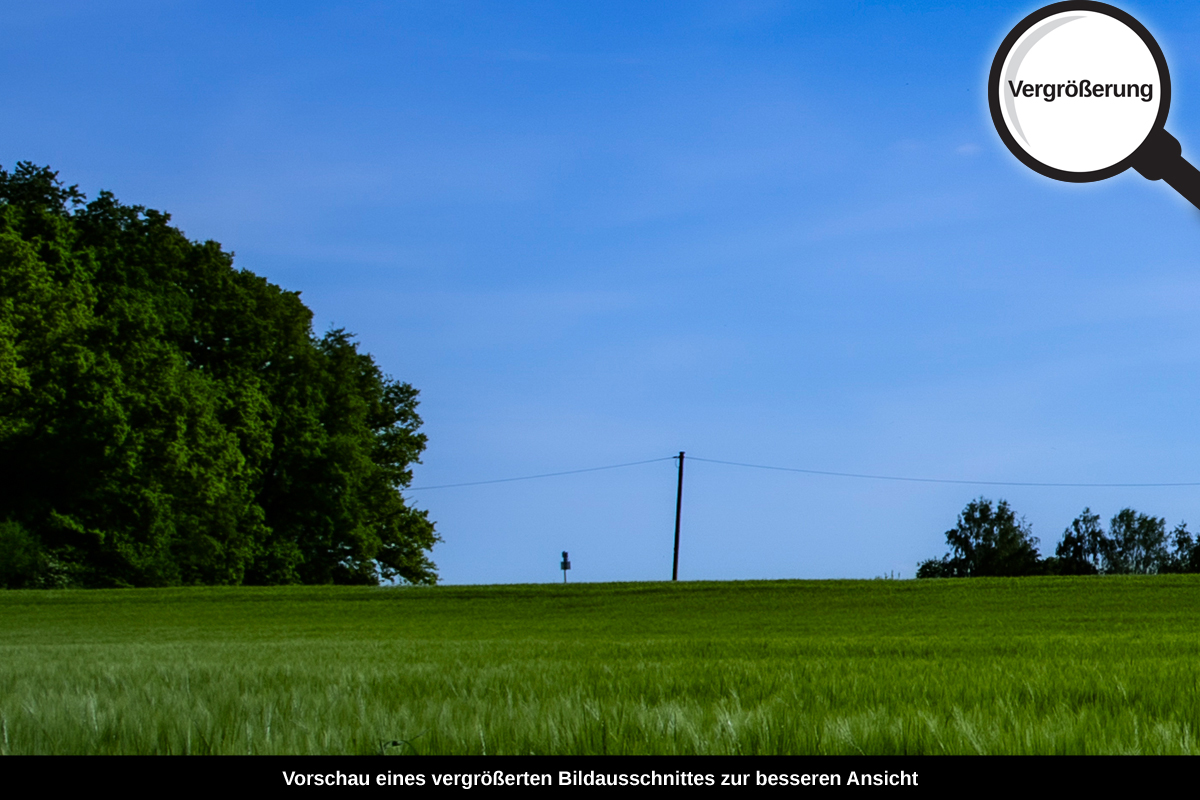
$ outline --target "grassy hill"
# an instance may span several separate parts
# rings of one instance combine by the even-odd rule
[[[869,753],[1198,753],[1200,745],[1200,576],[971,579],[967,580],[592,584],[414,588],[302,587],[0,592],[0,753]]]

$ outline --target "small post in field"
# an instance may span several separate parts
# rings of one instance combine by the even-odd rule
[[[562,559],[560,567],[563,572],[564,584],[568,583],[566,575],[567,571],[571,569],[571,565],[569,560],[567,551],[562,551]]]

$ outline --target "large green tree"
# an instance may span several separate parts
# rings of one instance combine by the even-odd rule
[[[415,389],[385,376],[344,330],[313,336],[310,312],[298,297],[243,269],[216,242],[190,242],[161,212],[122,204],[106,192],[90,202],[48,169],[21,162],[12,173],[0,169],[0,514],[8,541],[25,543],[16,564],[35,564],[7,585],[135,586],[204,583],[369,583],[396,578],[419,583],[437,580],[428,553],[438,538],[425,513],[409,506],[401,494],[425,445]]]

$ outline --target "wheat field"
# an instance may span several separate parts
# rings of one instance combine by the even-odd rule
[[[1200,575],[906,581],[819,581],[542,585],[414,588],[294,587],[0,592],[0,754],[862,754],[1199,753],[1200,720]]]

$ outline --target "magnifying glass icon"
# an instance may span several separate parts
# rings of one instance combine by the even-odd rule
[[[1071,0],[1046,6],[1023,19],[1004,39],[991,66],[988,89],[991,116],[1002,141],[1021,162],[1041,174],[1062,181],[1084,183],[1112,177],[1131,167],[1150,180],[1163,180],[1200,209],[1200,172],[1183,158],[1181,144],[1164,129],[1171,100],[1170,77],[1162,51],[1147,29],[1126,12],[1101,2]]]

